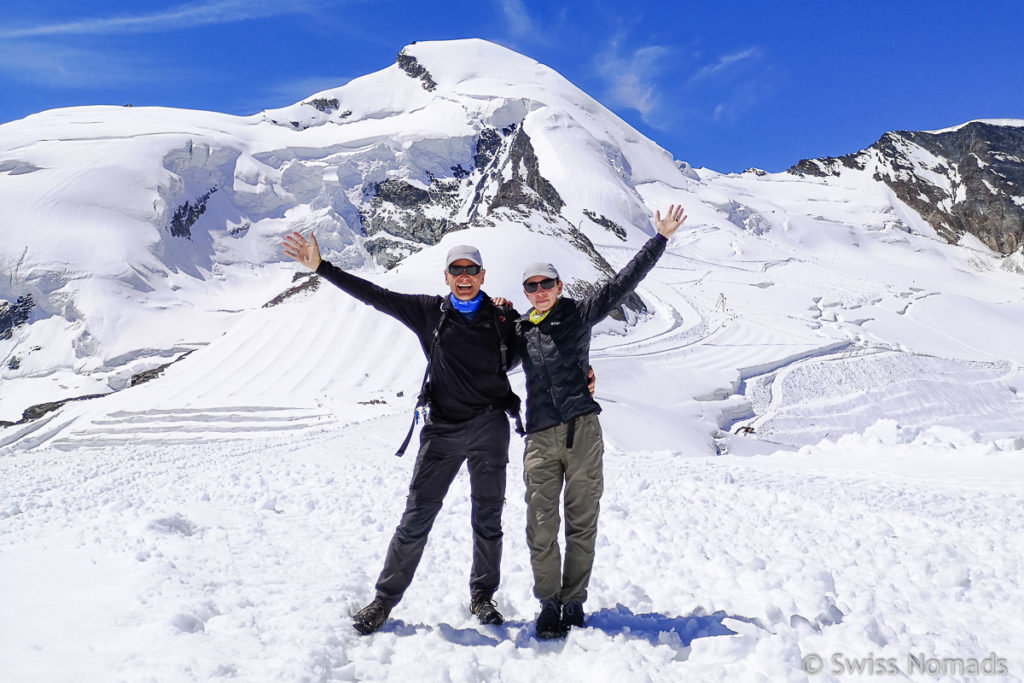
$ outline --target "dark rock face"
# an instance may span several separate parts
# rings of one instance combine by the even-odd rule
[[[432,78],[429,72],[417,61],[415,57],[407,53],[403,49],[398,55],[396,61],[398,65],[406,74],[415,79],[419,79],[424,89],[428,91],[433,91],[436,87],[436,83]]]
[[[129,386],[133,387],[140,384],[150,381],[162,375],[165,370],[172,365],[182,360],[189,355],[194,352],[194,349],[182,353],[178,358],[152,369],[135,374],[131,377]],[[80,399],[71,399],[75,401]]]
[[[207,192],[197,198],[192,202],[187,200],[176,208],[171,218],[169,229],[172,236],[181,237],[191,240],[191,228],[205,211],[209,198],[217,191],[217,187],[211,187]]]
[[[583,212],[586,217],[596,224],[610,231],[620,239],[625,241],[627,236],[625,231],[621,226],[602,215],[588,209],[584,209]]]
[[[452,178],[431,177],[427,189],[402,179],[390,178],[369,188],[369,198],[359,214],[367,239],[364,245],[378,263],[391,269],[412,252],[438,243],[445,234],[471,226],[492,224],[485,216],[494,210],[505,209],[523,217],[538,211],[553,221],[561,220],[559,213],[565,204],[552,185],[540,173],[538,162],[529,137],[520,126],[510,126],[504,129],[483,128],[476,142],[472,170],[467,170],[460,164],[452,168]]]
[[[494,158],[501,146],[503,141],[502,134],[497,129],[489,128],[482,130],[476,144],[476,152],[473,159],[475,168],[481,168],[485,166]]]
[[[263,308],[268,308],[276,306],[293,297],[303,292],[312,292],[319,289],[321,279],[312,272],[300,272],[293,278],[293,282],[301,279],[303,282],[286,290],[263,305]]]
[[[77,401],[88,400],[101,397],[107,394],[90,394],[61,400],[53,402],[48,402],[34,405],[24,410],[21,419],[17,422],[0,422],[0,426],[10,426],[23,424],[36,419],[48,413],[58,409],[67,403]]]
[[[507,167],[511,167],[512,177],[499,183],[497,194],[490,203],[489,209],[493,210],[502,207],[519,210],[530,209],[557,214],[564,207],[564,202],[550,182],[541,175],[537,159],[530,138],[520,125],[515,132],[509,151]]]
[[[825,177],[839,174],[842,166],[851,169],[872,171],[874,179],[887,183],[899,199],[915,210],[947,241],[956,244],[965,233],[974,235],[995,252],[1010,254],[1024,246],[1024,207],[1013,199],[1024,202],[1024,127],[1002,126],[973,121],[954,130],[936,133],[902,131],[887,133],[876,143],[862,152],[841,157],[802,161],[790,169],[789,173]]]
[[[323,113],[329,114],[339,108],[340,104],[338,98],[315,98],[303,103],[313,107]]]
[[[1005,254],[1013,253],[1024,244],[1024,207],[1014,202],[1012,197],[1024,197],[1024,128],[991,125],[975,121],[955,131],[934,134],[906,132],[887,134],[876,144],[895,160],[892,171],[877,171],[875,177],[887,183],[903,201],[919,212],[943,237],[954,244],[964,232],[973,234],[993,250]],[[949,190],[905,171],[908,164],[900,154],[904,149],[903,140],[909,140],[942,160],[931,170],[949,179]]]
[[[34,305],[34,301],[31,295],[24,295],[19,297],[14,303],[4,301],[0,301],[0,339],[10,339],[16,327],[26,322]]]
[[[458,190],[459,180],[433,178],[429,191],[399,179],[389,179],[374,186],[368,207],[359,213],[364,231],[369,239],[363,245],[375,260],[388,269],[395,267],[403,258],[423,248],[438,243],[444,234],[464,226],[459,226],[449,217],[428,216],[425,212],[434,207],[435,203],[450,207],[454,201],[452,195]]]
[[[512,127],[503,130],[487,128],[482,130],[476,142],[472,169],[467,170],[461,163],[452,167],[452,178],[430,177],[429,187],[425,189],[402,179],[390,178],[369,188],[369,199],[360,212],[360,219],[367,239],[364,246],[377,263],[389,269],[394,267],[410,254],[438,243],[445,234],[477,224],[487,224],[480,210],[487,190],[500,175],[500,168],[496,168],[499,153],[507,143],[507,138],[516,128]]]
[[[521,125],[511,125],[502,129],[488,128],[481,130],[475,143],[471,169],[466,169],[462,163],[452,166],[452,177],[440,178],[431,175],[426,188],[403,179],[391,178],[367,188],[367,199],[360,209],[360,217],[366,238],[364,246],[378,264],[391,269],[412,253],[438,243],[446,233],[471,227],[494,225],[489,214],[501,212],[535,230],[558,236],[586,255],[600,272],[610,279],[616,273],[584,234],[561,215],[565,203],[551,183],[541,174],[537,157],[530,138]],[[626,230],[606,218],[591,211],[590,219],[624,239]],[[633,293],[622,305],[638,313],[647,311],[641,299]],[[585,295],[588,283],[567,283],[571,295]],[[627,315],[620,308],[611,316],[622,321]]]
[[[390,202],[403,209],[412,209],[430,200],[430,194],[427,190],[416,187],[405,181],[393,179],[389,179],[377,185],[375,193],[382,201]]]

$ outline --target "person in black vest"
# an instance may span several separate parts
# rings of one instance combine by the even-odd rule
[[[496,307],[481,289],[485,275],[479,250],[469,246],[455,246],[447,254],[444,276],[451,293],[447,296],[413,295],[393,292],[344,271],[321,258],[316,238],[295,233],[285,238],[284,253],[359,300],[399,320],[417,335],[429,362],[420,401],[429,408],[423,429],[405,511],[390,543],[373,601],[353,617],[354,628],[365,636],[382,626],[409,586],[424,549],[430,529],[451,484],[464,461],[468,463],[472,501],[473,561],[470,582],[470,610],[483,624],[500,624],[504,621],[493,597],[499,584],[502,547],[501,513],[504,501],[509,440],[508,412],[518,420],[520,400],[511,389],[505,370],[519,361],[514,352],[514,310]]]

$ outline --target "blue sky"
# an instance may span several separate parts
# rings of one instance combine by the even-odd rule
[[[726,172],[755,167],[781,171],[803,158],[853,153],[875,142],[886,130],[933,130],[977,118],[1024,118],[1024,2],[1013,0],[936,1],[882,0],[639,2],[592,0],[564,3],[529,0],[426,1],[352,0],[199,0],[184,3],[113,0],[3,0],[0,13],[0,123],[55,107],[95,104],[159,105],[246,114],[293,103],[313,93],[390,65],[401,47],[413,41],[479,37],[510,47],[554,68],[682,160]]]

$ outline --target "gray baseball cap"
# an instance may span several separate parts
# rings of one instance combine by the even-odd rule
[[[533,277],[541,276],[547,278],[559,280],[559,275],[553,264],[542,262],[531,263],[524,271],[522,279],[523,283]]]
[[[474,247],[466,245],[458,245],[451,248],[447,256],[446,263],[446,267],[450,265],[455,261],[462,259],[468,260],[479,266],[483,267],[482,259],[479,250]]]

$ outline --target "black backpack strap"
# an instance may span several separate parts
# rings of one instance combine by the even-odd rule
[[[411,440],[413,432],[421,414],[425,415],[429,406],[429,379],[432,366],[432,359],[439,341],[440,333],[447,316],[442,302],[441,311],[441,316],[432,334],[432,338],[427,356],[427,363],[421,387],[414,410],[414,415],[406,436],[395,455],[399,457],[403,456]]]
[[[504,320],[503,316],[499,317],[499,312],[497,307],[492,305],[493,320],[494,328],[498,337],[499,342],[500,360],[500,372],[506,372],[508,368],[508,349],[506,340],[499,322]]]
[[[494,327],[499,339],[500,363],[500,371],[504,373],[508,370],[508,348],[505,334],[503,333],[500,323],[506,319],[499,315],[498,307],[493,307],[494,323]],[[510,391],[507,401],[506,411],[514,420],[516,433],[520,435],[525,435],[525,430],[522,421],[520,412],[521,400],[514,392]]]

